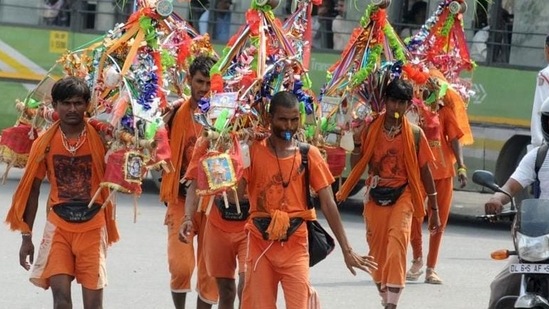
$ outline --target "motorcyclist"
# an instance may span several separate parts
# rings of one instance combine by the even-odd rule
[[[507,192],[512,196],[514,196],[525,188],[529,187],[538,177],[541,189],[540,199],[549,199],[549,160],[547,160],[547,154],[536,176],[535,166],[536,158],[538,154],[538,146],[528,152],[522,159],[513,173],[503,186],[502,189]],[[498,300],[504,296],[509,295],[519,295],[521,274],[513,274],[509,272],[509,264],[514,264],[519,263],[516,255],[511,257],[507,266],[495,277],[490,286],[491,290],[490,296],[489,309],[494,309]],[[497,214],[501,212],[504,204],[510,203],[510,198],[506,195],[497,191],[485,204],[485,214]],[[549,143],[549,98],[544,101],[540,110],[541,123],[542,131],[545,143]]]

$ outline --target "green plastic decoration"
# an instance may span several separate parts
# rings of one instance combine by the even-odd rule
[[[307,139],[308,140],[309,140],[313,139],[316,130],[316,126],[312,125],[308,125],[305,129],[305,135]]]
[[[306,117],[305,103],[303,102],[299,102],[300,118],[301,125],[303,126],[305,125]]]
[[[441,85],[438,94],[438,98],[441,98],[446,95],[447,89],[448,91],[449,84],[446,82],[441,82]]]
[[[221,63],[228,61],[226,58],[227,58],[231,50],[231,47],[225,47],[222,52],[222,56],[219,59],[212,67],[210,70],[210,75],[213,75],[217,73],[220,73],[220,69]]]
[[[450,13],[446,20],[445,21],[443,26],[441,30],[440,29],[440,34],[445,37],[449,37],[448,36],[454,24],[454,19],[455,15],[451,13]]]
[[[302,78],[303,88],[306,89],[311,89],[312,85],[312,82],[310,78],[308,73],[305,73]]]
[[[227,123],[229,115],[229,110],[225,108],[225,109],[222,110],[216,120],[215,119],[214,128],[215,128],[217,132],[223,132]]]
[[[157,48],[158,47],[158,43],[156,39],[156,32],[154,28],[153,23],[151,18],[146,16],[141,16],[139,20],[139,25],[141,29],[145,32],[145,38],[144,38],[148,45],[153,48]]]
[[[158,124],[155,122],[149,122],[151,123],[147,123],[144,136],[146,138],[144,139],[150,140],[154,138],[158,129]]]
[[[38,108],[40,104],[41,103],[31,98],[27,98],[29,99],[25,101],[25,105],[27,108],[34,109]]]
[[[383,49],[383,45],[376,45],[371,48],[370,57],[368,58],[368,62],[366,66],[360,69],[352,78],[352,82],[351,87],[355,87],[359,85],[365,81],[370,75],[374,70],[376,66],[377,60],[379,60]]]
[[[171,56],[169,52],[165,50],[162,50],[161,53],[161,62],[163,67],[166,68],[170,68],[175,66],[176,64],[176,62],[173,56]]]

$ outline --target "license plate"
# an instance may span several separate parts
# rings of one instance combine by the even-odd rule
[[[509,268],[510,272],[513,273],[532,273],[549,274],[549,264],[511,264]]]

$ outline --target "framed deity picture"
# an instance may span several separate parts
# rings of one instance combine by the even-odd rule
[[[237,182],[235,173],[231,158],[227,153],[218,154],[204,158],[202,162],[202,166],[207,178],[208,184],[210,190],[216,190],[221,188],[230,187],[234,186]]]
[[[331,113],[334,109],[338,108],[343,98],[339,97],[323,96],[321,101],[322,115],[323,117],[327,117],[327,115]]]
[[[129,151],[125,153],[124,168],[124,180],[128,182],[139,183],[139,185],[142,181],[142,173],[144,164],[143,160],[143,156],[139,153],[134,151]]]
[[[235,113],[238,103],[238,92],[228,92],[224,93],[217,93],[211,98],[210,103],[210,109],[207,116],[211,119],[217,119],[223,110],[226,109],[229,111],[229,117],[232,117]]]

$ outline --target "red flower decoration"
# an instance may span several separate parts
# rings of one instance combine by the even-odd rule
[[[177,61],[177,65],[181,67],[182,66],[184,66],[186,60],[190,55],[190,50],[191,40],[189,39],[183,41],[178,48]]]
[[[315,5],[320,6],[322,4],[322,0],[312,0],[312,3]]]
[[[242,33],[244,29],[245,25],[241,25],[237,32],[230,38],[227,44],[227,46],[231,47],[235,45],[236,41],[240,36]]]
[[[416,67],[408,63],[403,66],[403,70],[406,75],[408,79],[412,80],[417,84],[425,84],[427,81],[429,77],[429,73],[428,72],[424,72]]]
[[[134,13],[129,17],[127,23],[126,21],[126,25],[129,25],[135,22],[138,22],[141,17],[145,16],[149,17],[153,19],[158,19],[160,16],[151,8],[144,8]]]
[[[141,16],[143,15],[141,10],[140,10],[136,12],[135,12],[129,17],[127,22],[126,23],[126,27],[131,24],[138,21]]]
[[[384,27],[387,20],[387,15],[386,10],[382,9],[378,9],[378,10],[372,13],[371,20],[376,22],[376,25],[380,28],[382,29]]]
[[[257,79],[257,75],[255,71],[251,71],[251,72],[243,76],[240,83],[242,87],[242,88],[246,89]]]
[[[259,29],[260,21],[261,21],[259,12],[257,10],[249,9],[246,13],[246,20],[247,24],[250,28],[250,29],[252,36],[258,36],[259,34]]]
[[[221,93],[219,92],[223,92],[224,85],[222,76],[219,74],[217,73],[213,75],[210,80],[211,82],[211,91]]]

